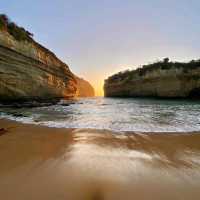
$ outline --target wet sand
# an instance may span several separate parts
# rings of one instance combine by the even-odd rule
[[[0,128],[4,128],[0,133],[0,199],[7,200],[112,200],[191,200],[200,200],[200,133],[155,133],[115,133],[108,131],[73,129],[60,129],[31,125],[26,125],[6,120],[0,120]]]

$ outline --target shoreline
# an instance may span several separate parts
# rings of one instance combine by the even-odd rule
[[[46,131],[50,130],[50,129],[54,130],[58,130],[60,129],[62,131],[67,130],[71,131],[72,130],[80,130],[92,132],[101,133],[107,132],[113,134],[149,134],[153,135],[165,134],[170,134],[174,135],[179,134],[185,135],[192,134],[200,134],[200,131],[176,131],[178,132],[172,131],[161,132],[155,131],[151,131],[147,132],[143,131],[117,131],[106,129],[102,129],[84,128],[74,128],[56,127],[52,127],[42,124],[30,123],[26,122],[26,123],[10,119],[2,118],[0,118],[0,129],[3,128],[8,128],[5,126],[15,125],[13,126],[19,125],[20,127],[33,128],[41,128],[45,129],[46,127]]]

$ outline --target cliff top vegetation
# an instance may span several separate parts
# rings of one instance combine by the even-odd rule
[[[33,41],[33,34],[26,30],[22,27],[19,26],[15,23],[10,20],[7,15],[3,14],[0,14],[0,30],[5,31],[6,31],[16,39],[16,40],[21,41],[29,41],[29,42]]]
[[[186,72],[187,74],[188,70],[200,67],[200,59],[198,60],[192,60],[189,62],[173,62],[168,59],[170,58],[164,58],[163,60],[155,62],[150,64],[144,65],[140,67],[135,70],[130,70],[122,71],[107,78],[106,82],[112,81],[110,82],[117,81],[122,81],[126,79],[127,80],[131,79],[137,76],[138,77],[143,76],[147,73],[156,70],[165,70],[182,68],[184,71],[185,74]]]
[[[13,36],[13,38],[17,41],[21,42],[26,41],[33,44],[38,48],[39,48],[47,53],[51,54],[53,56],[57,59],[58,59],[61,64],[66,65],[68,67],[66,64],[59,60],[54,53],[40,44],[36,42],[33,38],[34,35],[22,27],[17,25],[16,23],[12,22],[6,14],[0,14],[0,31],[4,31],[8,33]]]

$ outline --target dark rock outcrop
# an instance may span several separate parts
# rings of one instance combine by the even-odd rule
[[[166,58],[164,61],[158,62],[153,64],[147,65],[137,69],[137,70],[121,72],[112,76],[105,80],[104,89],[105,96],[110,97],[150,97],[173,98],[200,98],[200,61],[198,60],[187,63],[169,62]]]

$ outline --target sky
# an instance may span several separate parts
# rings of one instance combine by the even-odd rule
[[[172,60],[183,61],[187,61],[200,58],[199,51],[200,53],[200,16],[199,12],[200,8],[200,0],[53,0],[6,0],[0,2],[0,12],[6,14],[19,25],[24,27],[34,34],[34,39],[55,53],[58,57],[69,65],[72,72],[89,81],[94,87],[97,95],[103,95],[103,81],[109,76],[117,72],[128,69],[134,69],[139,66],[145,64],[168,57]]]

